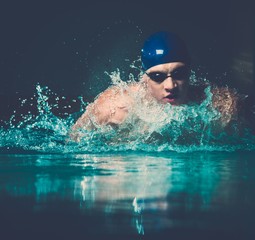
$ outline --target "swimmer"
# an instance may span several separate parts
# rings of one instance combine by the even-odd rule
[[[204,99],[205,95],[204,90],[206,86],[191,86],[189,80],[191,71],[190,66],[190,57],[187,49],[183,41],[174,33],[161,31],[154,33],[146,39],[141,50],[141,57],[143,74],[139,82],[133,83],[128,85],[123,89],[118,86],[112,86],[100,94],[93,103],[88,106],[85,112],[77,121],[72,128],[71,137],[75,140],[79,141],[79,136],[77,133],[79,129],[91,130],[103,126],[108,125],[112,126],[121,125],[130,114],[136,103],[134,96],[140,95],[142,101],[147,99],[147,102],[154,101],[162,105],[169,104],[173,106],[178,106],[194,102],[199,103]],[[238,97],[235,91],[225,88],[215,87],[211,90],[213,94],[213,104],[222,114],[222,124],[227,125],[230,121],[236,117],[238,106]]]

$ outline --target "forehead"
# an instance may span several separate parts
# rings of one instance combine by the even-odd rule
[[[186,64],[182,62],[170,62],[172,63],[167,63],[154,66],[148,69],[147,72],[159,71],[166,72],[171,72],[178,68],[186,66]]]

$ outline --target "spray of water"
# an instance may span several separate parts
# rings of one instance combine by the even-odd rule
[[[53,114],[53,109],[58,108],[58,101],[59,97],[55,94],[55,104],[49,104],[49,96],[53,94],[47,87],[43,87],[38,84],[36,87],[36,94],[38,114],[34,115],[29,113],[22,117],[22,120],[14,124],[15,114],[11,117],[6,127],[1,127],[0,132],[0,148],[2,152],[15,152],[15,151],[55,153],[73,153],[121,151],[144,151],[148,152],[175,151],[181,152],[198,151],[222,151],[255,150],[255,139],[248,129],[244,129],[241,134],[237,127],[237,123],[233,123],[231,127],[226,131],[218,125],[221,115],[212,105],[213,95],[209,84],[205,89],[205,98],[201,103],[174,107],[169,104],[162,106],[155,102],[147,102],[141,101],[141,96],[144,92],[135,93],[131,93],[136,102],[135,106],[124,123],[117,127],[105,126],[90,131],[82,129],[82,139],[78,142],[70,140],[70,130],[75,121],[73,114],[63,118]],[[130,82],[121,81],[119,70],[108,74],[112,80],[112,84],[116,86],[120,89],[128,89],[127,85],[135,81],[135,77],[130,74]],[[191,77],[191,84],[197,84],[194,71]],[[83,110],[88,103],[81,103],[81,115]]]

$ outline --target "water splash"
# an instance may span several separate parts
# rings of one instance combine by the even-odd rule
[[[70,114],[64,118],[57,116],[53,113],[58,107],[59,96],[51,92],[47,87],[43,87],[38,84],[36,87],[37,114],[28,113],[22,116],[22,120],[17,123],[14,121],[17,116],[14,114],[6,125],[8,126],[0,128],[0,148],[1,152],[13,152],[22,151],[29,152],[33,151],[43,153],[80,153],[91,152],[132,151],[158,152],[167,151],[189,152],[194,151],[222,151],[255,150],[255,138],[247,128],[239,130],[237,123],[233,123],[226,132],[223,128],[216,127],[221,114],[212,107],[212,100],[213,96],[209,84],[205,91],[205,99],[199,104],[194,104],[182,106],[160,105],[154,102],[143,103],[140,96],[143,92],[133,93],[136,104],[130,115],[123,124],[117,127],[105,126],[92,131],[81,130],[83,135],[81,141],[77,143],[70,139],[70,130],[76,119],[74,115]],[[127,89],[127,82],[121,81],[119,70],[108,75],[112,78],[113,85],[117,86],[121,89]],[[82,102],[79,114],[83,112],[88,103]],[[197,84],[194,72],[191,81],[193,85]],[[54,104],[50,103],[49,98],[53,95],[56,100]],[[130,84],[135,80],[134,76],[130,75]]]

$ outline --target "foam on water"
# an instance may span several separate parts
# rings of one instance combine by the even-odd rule
[[[212,95],[209,83],[205,90],[205,94],[206,98],[199,104],[184,105],[182,106],[160,105],[155,102],[142,102],[141,97],[142,91],[133,96],[136,102],[135,107],[130,115],[123,124],[117,127],[109,126],[104,126],[92,131],[81,130],[82,138],[80,142],[72,141],[69,136],[71,127],[74,123],[76,119],[72,114],[64,118],[54,115],[52,109],[58,107],[56,103],[51,105],[49,102],[49,97],[53,93],[47,87],[43,87],[38,84],[36,87],[36,94],[38,114],[34,115],[30,113],[23,116],[21,121],[14,123],[15,113],[11,118],[6,127],[1,127],[0,132],[0,144],[1,152],[9,152],[22,151],[29,152],[34,151],[42,153],[73,153],[121,151],[140,151],[151,152],[174,151],[182,152],[197,151],[222,151],[255,150],[255,137],[251,134],[249,129],[245,128],[240,131],[238,123],[233,122],[226,132],[223,128],[218,126],[218,121],[222,115],[217,110],[212,107]],[[121,89],[127,89],[127,82],[121,81],[119,71],[109,74],[113,84]],[[191,80],[192,85],[198,84],[193,73]],[[80,113],[81,115],[86,103],[82,104]],[[134,77],[130,75],[130,82],[134,81]],[[60,98],[55,94],[56,101]]]

